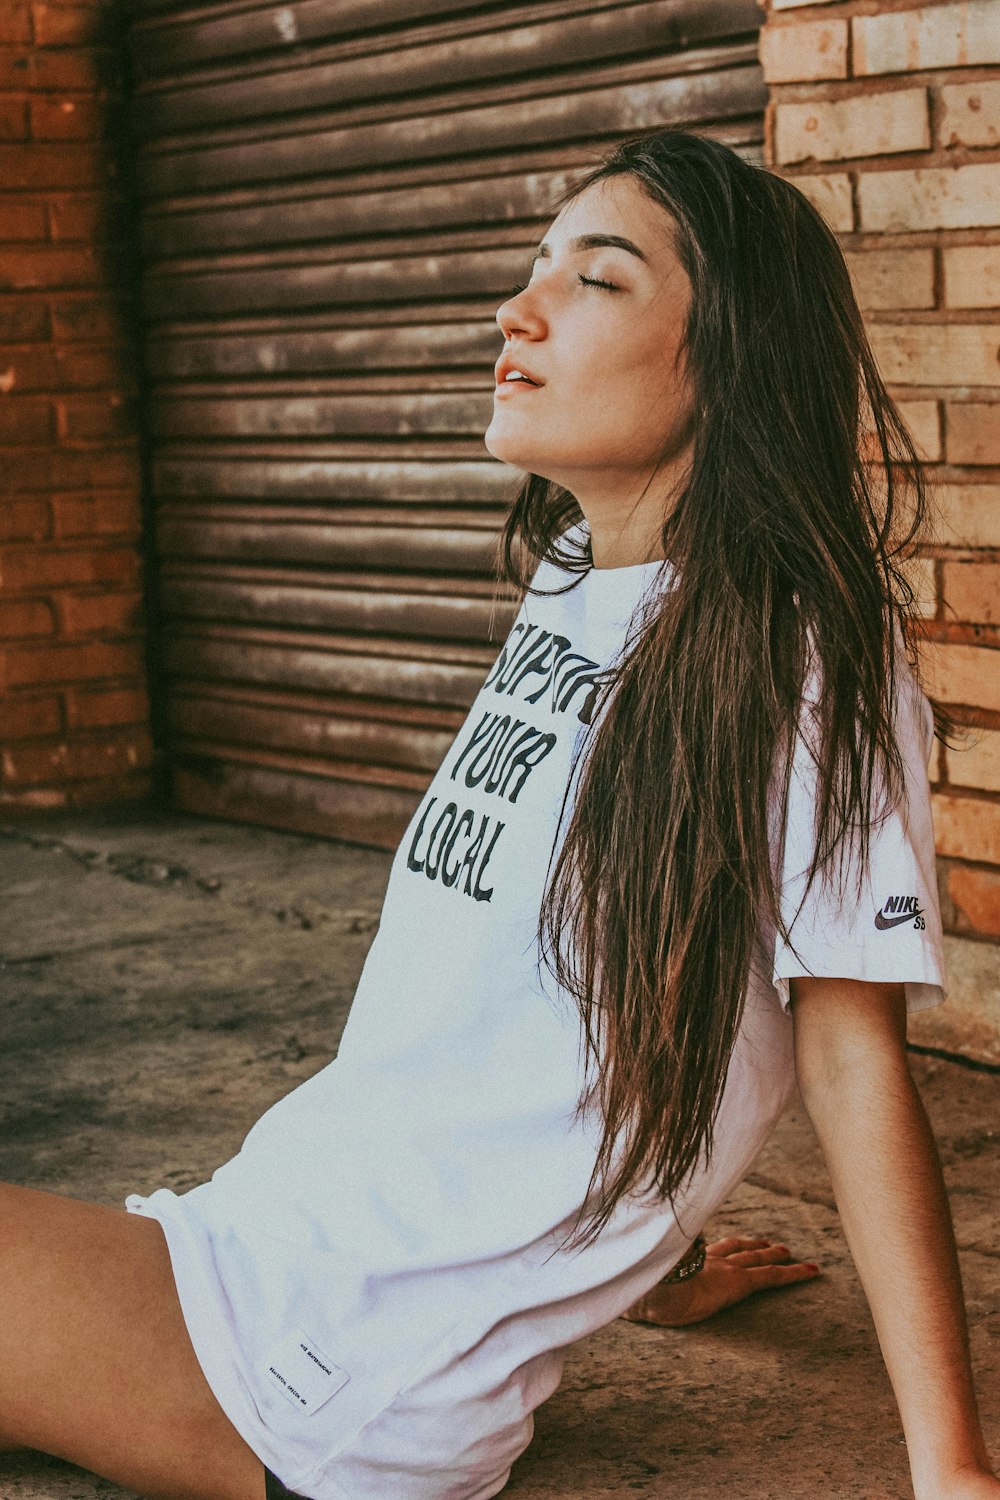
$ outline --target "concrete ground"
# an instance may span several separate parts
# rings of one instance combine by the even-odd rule
[[[334,1052],[379,914],[390,856],[332,841],[136,810],[66,816],[0,827],[0,1004],[4,1044],[0,1054],[0,1178],[112,1204],[162,1184],[182,1190],[203,1180],[238,1148],[247,1129],[269,1104],[319,1069]],[[898,1500],[911,1494],[899,1422],[861,1290],[841,1235],[826,1172],[808,1121],[797,1106],[785,1117],[748,1180],[709,1228],[773,1236],[824,1267],[820,1280],[763,1296],[691,1330],[661,1330],[618,1321],[571,1350],[562,1387],[538,1412],[533,1444],[515,1467],[506,1493],[527,1500],[619,1500],[638,1494],[687,1500]],[[961,1251],[979,1389],[992,1450],[1000,1459],[1000,1118],[998,1073],[955,1060],[919,1054],[912,1063],[940,1143]],[[0,1500],[79,1500],[125,1493],[69,1465],[37,1456],[0,1456]]]

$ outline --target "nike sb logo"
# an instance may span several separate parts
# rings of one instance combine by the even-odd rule
[[[915,929],[923,929],[925,925],[923,913],[918,904],[918,898],[914,896],[890,896],[885,902],[882,910],[876,913],[874,923],[877,929],[882,931],[897,927],[911,921]]]

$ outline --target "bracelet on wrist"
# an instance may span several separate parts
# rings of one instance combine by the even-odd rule
[[[703,1234],[699,1234],[693,1242],[683,1257],[662,1280],[668,1283],[680,1282],[697,1274],[703,1269],[706,1258],[706,1242]]]

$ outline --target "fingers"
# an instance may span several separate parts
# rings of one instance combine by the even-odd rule
[[[752,1267],[792,1261],[792,1254],[786,1245],[772,1245],[765,1248],[737,1252],[727,1257],[729,1263],[745,1267]]]
[[[792,1262],[792,1253],[785,1244],[775,1244],[765,1238],[746,1238],[731,1236],[707,1246],[706,1255],[718,1259],[724,1259],[728,1264],[749,1269]],[[819,1268],[811,1263],[793,1262],[798,1266],[808,1266],[810,1275],[818,1274]]]
[[[772,1243],[768,1240],[763,1238],[750,1238],[731,1236],[706,1245],[706,1254],[710,1256],[728,1256],[736,1252],[767,1247]]]
[[[812,1279],[821,1274],[819,1267],[812,1263],[796,1263],[787,1264],[773,1264],[761,1265],[750,1269],[748,1273],[752,1281],[754,1291],[783,1286]]]

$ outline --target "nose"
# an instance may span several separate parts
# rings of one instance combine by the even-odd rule
[[[541,321],[533,310],[528,288],[524,287],[507,298],[497,310],[495,318],[505,338],[508,342],[514,333],[520,332],[532,336],[536,336]]]

